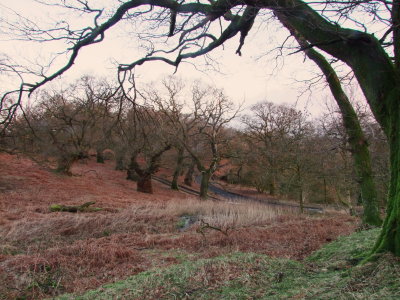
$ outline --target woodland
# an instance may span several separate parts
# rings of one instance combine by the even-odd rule
[[[0,17],[2,38],[29,44],[61,43],[63,49],[44,62],[38,58],[35,62],[0,51],[0,73],[3,83],[0,91],[0,299],[395,299],[400,297],[399,257],[400,245],[400,1],[368,0],[303,1],[299,0],[189,1],[161,0],[142,1],[34,0],[38,7],[63,13],[65,20],[41,23],[16,11]],[[212,54],[232,40],[237,44],[236,55],[245,56],[250,36],[262,39],[260,25],[277,23],[288,35],[280,45],[275,45],[275,57],[297,55],[314,64],[317,76],[303,81],[306,90],[322,86],[331,94],[332,102],[315,95],[313,101],[326,102],[321,116],[314,117],[298,105],[262,100],[250,107],[232,100],[223,88],[177,75],[169,75],[158,81],[139,83],[140,66],[158,62],[168,65],[174,74],[185,63],[195,64],[203,57],[209,67],[218,65]],[[63,83],[63,76],[71,72],[85,48],[104,43],[119,25],[124,30],[126,38],[145,51],[130,62],[114,62],[115,75],[107,77],[85,75]]]

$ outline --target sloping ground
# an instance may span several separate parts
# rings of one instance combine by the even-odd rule
[[[209,201],[200,201],[181,192],[171,191],[168,187],[154,182],[155,195],[136,193],[136,183],[125,180],[125,173],[113,170],[113,162],[108,162],[104,165],[89,161],[78,163],[73,169],[74,176],[66,177],[55,174],[22,157],[0,154],[0,299],[37,299],[54,296],[66,292],[82,292],[150,269],[161,268],[187,261],[194,262],[200,259],[209,258],[238,251],[265,254],[272,256],[301,260],[322,245],[354,230],[356,220],[345,215],[312,217],[299,215],[281,209],[271,210],[256,204],[233,204]],[[49,212],[50,204],[76,205],[93,200],[102,211],[75,213]],[[182,221],[190,219],[189,225]]]
[[[80,296],[74,295],[66,295],[56,298],[61,300],[74,299],[204,299],[334,299],[400,299],[400,260],[388,254],[377,257],[375,261],[359,265],[354,264],[359,261],[360,254],[367,252],[377,235],[377,229],[354,234],[348,237],[341,238],[318,251],[309,257],[303,263],[290,260],[273,258],[265,255],[250,253],[235,253],[211,259],[205,259],[194,262],[187,262],[160,270],[160,269],[144,272],[125,280],[114,283],[86,293]]]
[[[96,205],[108,210],[113,210],[130,206],[134,203],[153,201],[154,196],[136,192],[136,183],[125,180],[125,173],[113,170],[112,161],[105,166],[89,160],[78,163],[72,169],[74,176],[70,177],[58,175],[40,167],[30,160],[22,157],[0,154],[0,200],[0,215],[1,225],[18,219],[40,217],[48,213],[48,205],[56,203],[61,203],[69,205],[80,204],[89,201],[97,201]],[[167,201],[180,195],[159,184],[155,183],[155,188],[158,196],[157,201]]]

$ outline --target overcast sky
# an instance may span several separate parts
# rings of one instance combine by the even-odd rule
[[[188,61],[189,63],[181,64],[176,75],[188,80],[199,79],[225,89],[226,93],[236,102],[244,102],[247,107],[260,101],[266,100],[277,103],[297,104],[298,109],[305,109],[315,116],[319,114],[323,108],[324,99],[330,94],[315,90],[311,101],[305,96],[298,99],[300,84],[296,84],[295,80],[311,78],[316,69],[313,64],[304,60],[301,54],[286,56],[277,60],[273,59],[274,55],[259,57],[264,53],[278,46],[287,33],[275,23],[260,27],[257,23],[248,37],[241,56],[235,54],[238,43],[238,37],[212,53],[212,57],[219,62],[219,72],[205,68],[203,58]],[[115,77],[115,61],[128,63],[142,57],[140,51],[135,43],[135,39],[130,39],[125,28],[116,28],[107,34],[104,42],[86,47],[80,54],[75,64],[60,80],[68,82],[87,74],[102,76]],[[7,40],[3,37],[1,41],[0,51],[12,57],[17,61],[46,62],[51,54],[65,48],[65,44],[57,43],[31,43],[12,40]],[[5,20],[12,20],[15,15],[9,8],[40,23],[51,23],[63,18],[63,14],[56,14],[54,10],[43,6],[31,0],[20,0],[16,1],[0,0],[0,19]],[[174,72],[174,68],[164,63],[150,62],[137,68],[138,83],[156,81]],[[60,61],[66,61],[64,56]]]

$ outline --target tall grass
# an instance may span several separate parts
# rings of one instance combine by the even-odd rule
[[[295,210],[292,208],[268,206],[260,203],[254,202],[240,203],[221,201],[203,201],[196,199],[189,199],[186,201],[171,201],[165,204],[162,208],[165,213],[171,215],[182,216],[186,215],[191,216],[197,216],[197,220],[202,220],[207,223],[220,227],[241,227],[263,225],[277,219],[278,217],[291,215],[295,214]]]
[[[294,215],[296,213],[292,208],[272,207],[257,203],[233,203],[218,201],[203,201],[192,198],[187,199],[177,199],[159,203],[143,202],[121,210],[117,212],[79,213],[78,214],[60,213],[46,214],[43,218],[18,220],[0,228],[1,240],[10,241],[19,245],[26,244],[25,252],[28,246],[32,247],[32,242],[40,242],[42,247],[49,246],[56,241],[63,241],[105,236],[116,233],[130,233],[134,232],[143,233],[166,233],[176,231],[176,225],[181,216],[192,216],[193,220],[198,222],[202,220],[210,225],[222,228],[235,228],[271,224],[278,218]]]

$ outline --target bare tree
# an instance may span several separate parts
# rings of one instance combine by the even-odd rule
[[[270,102],[261,102],[251,107],[252,115],[243,116],[242,121],[246,126],[245,132],[252,149],[255,149],[264,163],[259,177],[256,183],[260,190],[268,189],[271,195],[276,195],[277,185],[278,178],[283,171],[285,157],[289,150],[287,146],[289,135],[298,130],[297,126],[303,126],[303,115],[298,111],[293,108],[283,105],[276,105]]]
[[[235,118],[241,108],[236,106],[226,96],[223,91],[214,87],[207,86],[203,86],[198,82],[193,85],[191,91],[190,112],[185,114],[183,111],[183,102],[178,98],[183,91],[182,83],[171,78],[167,81],[164,81],[164,86],[168,92],[164,99],[158,92],[153,90],[150,97],[157,103],[159,108],[167,117],[173,130],[178,150],[183,155],[183,147],[188,152],[201,175],[200,197],[204,199],[207,198],[208,188],[209,182],[212,175],[216,170],[221,159],[221,153],[220,146],[226,143],[227,141],[224,135],[226,126]]]
[[[161,164],[161,158],[162,154],[171,148],[171,144],[165,132],[165,121],[160,113],[145,105],[140,106],[135,106],[129,110],[125,118],[121,119],[119,125],[120,141],[125,144],[123,146],[129,156],[129,164],[127,170],[127,179],[137,180],[137,191],[147,193],[153,193],[152,182],[152,175],[157,172]]]
[[[182,172],[186,158],[187,159],[185,147],[188,138],[187,134],[195,123],[195,120],[190,120],[189,114],[183,114],[184,104],[184,100],[182,99],[185,95],[185,84],[181,79],[170,76],[162,80],[162,89],[156,89],[154,85],[150,85],[146,92],[146,96],[155,106],[159,112],[165,116],[166,124],[166,129],[165,133],[169,135],[172,145],[175,150],[175,167],[171,184],[171,189],[175,190],[179,190],[178,179]]]
[[[103,80],[97,81],[93,77],[85,76],[65,89],[48,90],[42,93],[32,106],[26,108],[23,113],[11,127],[14,136],[18,137],[17,147],[25,153],[57,160],[57,172],[71,175],[70,170],[74,162],[83,157],[88,157],[89,149],[98,148],[98,144],[111,146],[111,128],[115,125],[118,118],[118,108],[122,101],[119,95],[119,90]]]

